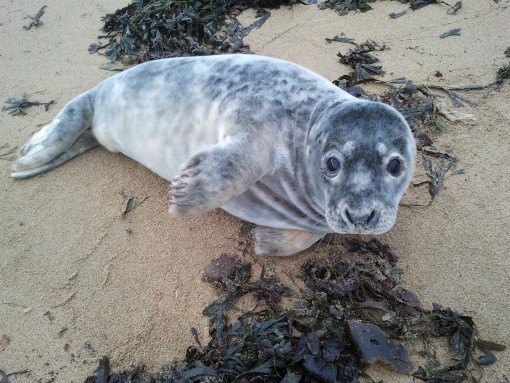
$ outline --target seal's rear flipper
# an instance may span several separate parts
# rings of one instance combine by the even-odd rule
[[[15,178],[26,178],[51,169],[98,144],[91,131],[93,115],[93,89],[80,95],[70,101],[54,119],[51,123],[32,136],[21,148],[18,159],[13,163],[11,176]]]
[[[22,156],[14,163],[12,168],[11,177],[18,179],[28,178],[52,169],[58,166],[72,158],[98,145],[99,144],[93,135],[91,129],[88,129],[82,133],[74,143],[65,151],[59,154],[59,155],[43,165],[31,168],[27,168],[23,162],[24,157]]]
[[[292,229],[279,229],[260,226],[256,226],[252,231],[255,253],[261,255],[284,256],[293,255],[308,248],[325,236],[325,233],[314,233]]]

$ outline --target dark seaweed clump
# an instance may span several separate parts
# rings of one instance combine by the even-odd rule
[[[89,53],[102,52],[114,61],[123,58],[128,58],[137,62],[166,57],[190,55],[207,55],[228,52],[246,51],[247,47],[243,44],[242,39],[249,31],[251,27],[243,28],[233,15],[238,14],[242,10],[249,8],[273,8],[286,4],[293,4],[295,0],[242,0],[238,1],[222,0],[136,0],[127,6],[103,17],[104,25],[103,30],[106,34],[98,38],[107,40],[106,44],[98,43],[90,44]],[[263,10],[260,14],[264,21],[270,14]],[[261,22],[251,28],[261,26]]]
[[[376,0],[326,0],[319,5],[319,9],[331,9],[335,11],[340,15],[345,15],[354,10],[358,10],[362,12],[365,12],[373,8],[368,4]]]
[[[47,7],[46,4],[39,9],[38,13],[34,16],[27,15],[26,19],[27,18],[31,19],[29,23],[28,24],[23,26],[24,30],[29,30],[33,27],[35,26],[37,27],[43,24],[41,18],[44,14]]]
[[[340,52],[337,54],[340,58],[339,62],[343,64],[348,65],[354,70],[354,78],[357,83],[366,82],[364,81],[374,80],[374,75],[378,75],[383,76],[385,73],[379,65],[375,65],[380,60],[370,52],[381,51],[388,48],[384,45],[379,44],[372,40],[368,40],[361,44],[351,42],[355,47],[349,50],[345,55]]]
[[[210,341],[203,346],[196,330],[191,329],[196,344],[188,348],[184,361],[163,367],[160,372],[145,372],[140,365],[124,373],[110,373],[108,358],[102,358],[96,376],[89,377],[87,382],[224,382],[251,383],[282,382],[289,383],[308,382],[357,383],[363,377],[372,381],[364,369],[376,361],[399,373],[411,374],[414,378],[427,382],[477,382],[481,374],[481,367],[494,363],[496,358],[493,352],[503,350],[504,346],[480,340],[472,318],[436,304],[431,310],[423,309],[416,295],[400,286],[400,277],[403,271],[396,266],[397,258],[388,247],[376,240],[365,242],[348,240],[340,245],[331,245],[331,252],[324,259],[306,262],[301,268],[302,287],[298,291],[290,289],[264,269],[259,279],[253,282],[251,276],[251,265],[234,256],[223,256],[206,269],[206,278],[220,290],[220,297],[203,311],[210,319]],[[240,314],[235,322],[229,321],[227,314],[247,294],[254,296],[255,308]],[[412,360],[407,351],[408,347],[422,349]],[[446,352],[437,352],[444,345],[436,339],[447,339]],[[445,353],[449,354],[444,359],[436,356]]]

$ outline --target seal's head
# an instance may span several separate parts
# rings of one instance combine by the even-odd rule
[[[345,234],[380,234],[389,230],[394,224],[400,199],[409,185],[414,169],[416,146],[410,128],[400,113],[386,104],[357,100],[352,100],[329,106],[318,115],[310,129],[307,141],[304,160],[313,165],[314,171],[309,177],[314,178],[316,195],[324,209],[326,220],[332,231]]]

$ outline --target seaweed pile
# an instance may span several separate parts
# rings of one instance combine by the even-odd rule
[[[206,346],[202,345],[196,330],[192,329],[196,344],[188,348],[184,361],[166,366],[159,372],[145,372],[140,365],[124,373],[110,373],[108,359],[102,359],[96,375],[88,378],[85,382],[229,382],[252,383],[277,382],[293,383],[304,382],[358,382],[362,379],[374,382],[366,373],[366,366],[378,360],[394,371],[407,374],[426,382],[460,382],[468,379],[476,383],[481,375],[481,367],[494,363],[496,359],[492,351],[504,350],[504,346],[480,340],[472,318],[436,304],[431,310],[423,309],[416,295],[400,286],[401,269],[396,266],[397,258],[387,246],[374,239],[368,242],[347,240],[340,245],[330,245],[329,255],[321,260],[308,261],[301,266],[302,287],[297,292],[282,284],[274,275],[263,269],[259,280],[252,281],[250,264],[234,256],[223,256],[206,269],[205,278],[219,289],[220,297],[203,311],[210,319],[210,340]],[[247,294],[253,295],[256,303],[254,308],[241,314],[235,322],[230,323],[228,312]],[[448,357],[439,357],[445,347]],[[447,340],[447,346],[442,345],[437,339]]]
[[[274,8],[282,5],[294,3],[294,0],[241,0],[237,1],[219,0],[198,1],[194,0],[136,0],[127,6],[103,17],[105,35],[98,37],[108,41],[104,44],[99,42],[91,44],[89,48],[90,53],[102,52],[113,61],[125,58],[136,63],[159,58],[192,55],[208,55],[229,52],[245,52],[249,49],[241,40],[252,29],[261,25],[269,17],[269,12],[261,10],[258,15],[261,19],[245,29],[233,16],[248,8]]]

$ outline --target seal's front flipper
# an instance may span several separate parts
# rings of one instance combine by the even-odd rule
[[[305,231],[290,229],[280,229],[258,226],[253,229],[252,233],[254,240],[255,253],[262,255],[287,256],[295,254],[308,248],[325,236],[325,233],[313,233]]]
[[[187,215],[200,214],[219,207],[223,205],[228,201],[244,192],[270,170],[269,151],[257,153],[255,144],[232,139],[213,146],[193,156],[183,168],[178,176],[170,184],[170,205],[169,210],[170,214]]]
[[[93,118],[92,99],[92,91],[88,91],[71,100],[54,119],[51,123],[32,136],[21,148],[18,159],[13,163],[11,176],[15,178],[26,178],[51,169],[92,147],[97,144],[90,130]]]
[[[24,165],[23,160],[24,157],[21,157],[14,163],[12,168],[11,177],[18,179],[28,178],[52,169],[58,166],[72,158],[98,145],[99,144],[93,135],[91,129],[88,129],[82,133],[74,143],[66,150],[48,162],[40,166],[32,167],[27,169]]]

